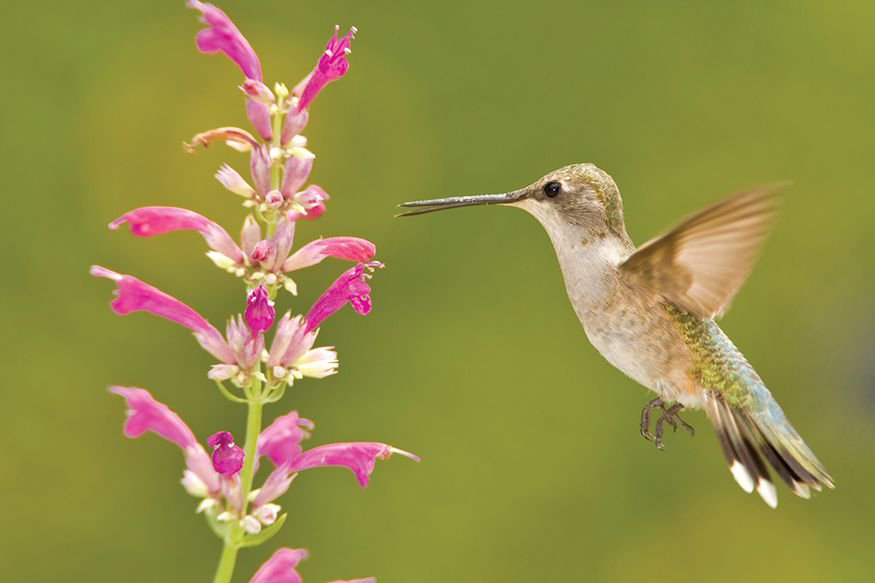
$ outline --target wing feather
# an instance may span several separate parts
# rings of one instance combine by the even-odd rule
[[[781,185],[772,185],[731,196],[691,216],[666,233],[642,245],[620,267],[621,276],[629,285],[647,288],[655,291],[680,308],[702,318],[716,317],[724,312],[751,270],[759,249],[769,233],[777,208],[777,198],[773,195]]]

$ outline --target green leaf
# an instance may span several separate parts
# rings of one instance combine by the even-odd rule
[[[263,529],[257,534],[245,536],[240,543],[240,547],[247,547],[259,545],[267,541],[277,533],[287,518],[287,513],[284,513],[271,525]]]

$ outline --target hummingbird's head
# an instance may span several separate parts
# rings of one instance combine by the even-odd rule
[[[623,219],[622,203],[618,188],[611,177],[593,164],[583,163],[566,166],[550,173],[530,185],[518,190],[502,194],[453,197],[403,203],[401,207],[419,207],[398,216],[408,216],[464,206],[497,204],[520,207],[535,216],[550,233],[571,226],[585,229],[593,235],[602,238],[611,234],[623,239],[627,239]]]

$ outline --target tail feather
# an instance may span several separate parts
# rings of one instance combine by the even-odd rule
[[[708,394],[705,404],[705,409],[714,427],[723,452],[734,478],[748,494],[755,488],[764,501],[773,508],[777,505],[777,495],[765,462],[767,462],[795,494],[803,498],[810,498],[809,487],[820,491],[822,485],[833,488],[833,481],[815,456],[785,418],[777,404],[771,398],[766,409],[751,412],[729,404],[719,395],[713,392]]]

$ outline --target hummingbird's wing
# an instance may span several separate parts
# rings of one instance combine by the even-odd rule
[[[701,318],[721,316],[750,272],[759,248],[767,236],[778,204],[774,194],[779,184],[738,194],[723,200],[691,216],[666,233],[642,245],[620,267],[621,276],[628,284],[649,289],[658,293],[677,306]]]

